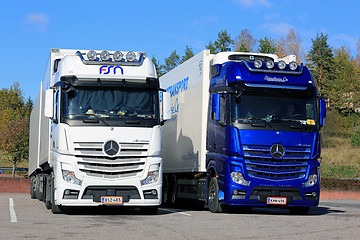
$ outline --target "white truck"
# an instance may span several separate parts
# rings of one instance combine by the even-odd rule
[[[96,206],[103,205],[139,207],[144,213],[155,214],[161,202],[162,186],[162,170],[160,125],[170,117],[170,98],[168,93],[163,92],[160,88],[155,68],[151,60],[142,52],[51,49],[49,61],[31,114],[30,131],[30,142],[29,173],[31,179],[30,196],[45,202],[46,207],[54,213],[62,213],[65,207]]]

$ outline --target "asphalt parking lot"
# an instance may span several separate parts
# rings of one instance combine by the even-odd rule
[[[317,239],[358,239],[360,232],[360,200],[329,200],[321,201],[319,207],[311,209],[308,215],[301,216],[291,215],[287,209],[266,209],[256,208],[249,212],[243,212],[237,209],[230,213],[214,214],[204,209],[187,204],[178,209],[161,207],[156,215],[142,215],[138,209],[105,207],[72,209],[68,214],[53,215],[50,210],[46,209],[43,202],[30,198],[29,194],[15,193],[0,193],[0,229],[1,239],[123,239],[258,239],[304,239],[308,238]]]

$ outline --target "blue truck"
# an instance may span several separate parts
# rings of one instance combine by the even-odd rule
[[[160,86],[170,92],[172,118],[162,126],[163,187],[162,200],[164,204],[174,204],[182,199],[192,199],[205,202],[211,212],[221,212],[232,206],[261,207],[286,207],[294,214],[306,214],[312,206],[318,206],[320,193],[320,129],[325,124],[326,110],[326,103],[319,95],[310,72],[305,65],[296,63],[296,56],[292,55],[282,58],[272,54],[232,52],[223,52],[216,54],[210,54],[209,50],[204,50],[160,78]]]

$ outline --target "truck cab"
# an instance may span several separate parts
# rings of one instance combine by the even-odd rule
[[[29,175],[31,176],[31,196],[43,201],[55,213],[61,213],[66,206],[90,206],[107,205],[139,207],[143,210],[155,213],[161,202],[162,170],[160,125],[167,119],[166,103],[168,99],[167,94],[161,91],[154,66],[149,58],[141,52],[52,49],[47,70],[35,103],[31,119]]]

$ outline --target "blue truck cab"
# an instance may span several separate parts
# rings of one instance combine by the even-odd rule
[[[215,57],[210,68],[209,103],[206,140],[207,192],[207,203],[211,212],[222,212],[224,206],[238,205],[264,207],[268,206],[285,207],[289,208],[292,213],[307,213],[310,207],[318,205],[320,193],[320,136],[319,131],[324,124],[326,113],[325,101],[320,98],[309,69],[305,65],[296,63],[296,56],[291,56],[281,59],[272,54],[224,53],[218,55],[219,61]]]

